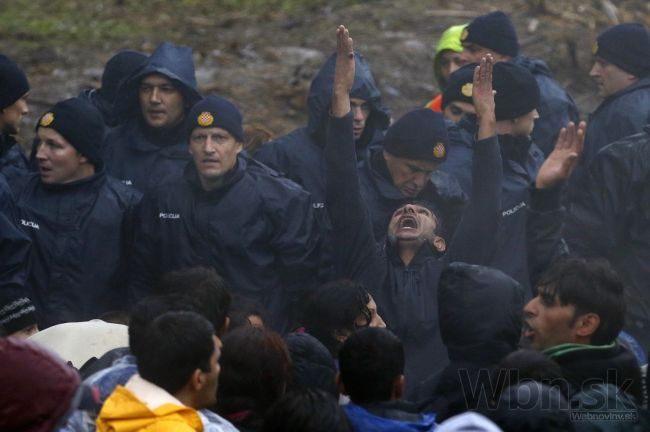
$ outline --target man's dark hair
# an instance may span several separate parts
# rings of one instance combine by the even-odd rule
[[[214,341],[214,326],[206,319],[195,312],[168,312],[156,318],[146,329],[141,351],[136,354],[136,359],[140,375],[145,379],[162,388],[173,395],[182,389],[197,369],[207,372],[211,370],[210,360],[215,350]]]
[[[371,314],[367,306],[370,300],[369,294],[361,283],[346,279],[340,279],[325,284],[318,288],[309,299],[304,311],[303,325],[308,333],[316,338],[329,350],[333,357],[337,357],[341,342],[335,337],[337,333],[351,333],[357,329],[356,320],[360,315],[364,317],[368,326],[371,319]]]
[[[143,346],[149,346],[146,342],[146,332],[149,325],[158,317],[168,312],[177,311],[181,311],[201,313],[196,301],[186,296],[178,295],[153,295],[144,298],[136,304],[131,314],[128,331],[129,337],[129,346],[132,354],[137,357]]]
[[[344,342],[339,354],[339,362],[340,378],[348,394],[353,402],[357,404],[363,404],[390,400],[395,381],[404,371],[404,351],[402,343],[390,330],[379,328],[367,328],[358,331],[353,334]]]
[[[251,411],[248,421],[261,420],[270,406],[283,395],[288,381],[291,365],[291,359],[285,343],[278,334],[269,330],[251,327],[241,327],[227,333],[222,340],[223,344],[220,360],[221,369],[218,388],[216,409],[219,414],[226,415],[242,411]]]
[[[263,432],[347,432],[351,430],[346,417],[335,398],[331,395],[321,390],[313,389],[304,389],[286,394],[270,408],[265,419]]]
[[[194,267],[164,274],[159,282],[158,291],[163,294],[180,294],[188,296],[195,299],[200,308],[201,314],[210,320],[219,333],[224,329],[231,302],[231,295],[226,281],[212,268],[200,267]]]
[[[537,286],[537,290],[542,300],[550,304],[554,303],[556,298],[562,306],[571,305],[575,307],[574,319],[581,315],[588,313],[594,313],[598,315],[601,323],[591,338],[591,345],[602,345],[611,343],[617,336],[624,326],[626,307],[624,297],[624,285],[621,279],[607,262],[603,260],[593,260],[570,257],[557,261],[543,274]]]

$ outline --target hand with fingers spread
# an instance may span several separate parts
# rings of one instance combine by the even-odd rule
[[[355,71],[355,64],[353,50],[353,41],[349,34],[348,30],[345,26],[341,25],[337,27],[337,42],[335,72],[332,96],[332,114],[336,117],[344,117],[350,110],[350,99],[349,95],[354,81]]]
[[[569,178],[578,161],[583,149],[586,125],[585,121],[576,126],[573,122],[569,122],[566,128],[562,128],[553,151],[549,155],[540,168],[536,180],[536,189],[552,188],[560,185]]]
[[[473,103],[475,107],[479,126],[478,138],[479,140],[487,138],[496,134],[496,127],[494,93],[492,85],[492,76],[494,60],[491,54],[488,54],[481,59],[480,65],[476,67],[474,72],[472,94]]]

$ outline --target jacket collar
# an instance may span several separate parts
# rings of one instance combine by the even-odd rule
[[[216,189],[209,191],[204,190],[200,180],[199,174],[193,161],[190,161],[186,166],[184,170],[183,177],[190,185],[195,192],[200,196],[211,199],[216,199],[222,196],[245,175],[247,164],[246,158],[240,154],[237,158],[235,166],[224,175],[224,181],[222,185]]]
[[[69,183],[51,184],[40,183],[45,190],[52,192],[72,192],[84,189],[92,189],[96,190],[104,184],[106,180],[106,173],[104,167],[90,176]]]

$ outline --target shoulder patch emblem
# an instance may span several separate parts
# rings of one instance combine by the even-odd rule
[[[468,29],[466,27],[462,32],[460,38],[461,41],[465,41],[469,35]]]
[[[40,127],[46,127],[50,125],[51,125],[55,118],[53,113],[49,112],[45,114],[44,114],[41,119],[39,123]]]
[[[444,144],[440,142],[439,142],[434,146],[433,150],[433,154],[436,158],[440,159],[444,157],[446,153],[446,149]]]
[[[214,123],[214,119],[213,115],[209,112],[203,112],[198,116],[197,121],[198,125],[202,127],[207,127],[213,124]]]
[[[473,83],[467,83],[462,86],[461,91],[462,95],[469,98],[472,97],[473,87]]]

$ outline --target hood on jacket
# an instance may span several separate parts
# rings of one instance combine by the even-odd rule
[[[134,110],[138,110],[138,87],[142,79],[148,75],[156,73],[166,76],[176,85],[183,95],[188,106],[194,105],[201,97],[198,91],[194,65],[191,48],[173,44],[169,42],[163,42],[151,55],[142,66],[136,70],[135,74],[127,79],[124,86],[120,90],[120,95],[116,98],[115,111],[119,118],[123,120],[133,114]]]
[[[424,414],[418,415],[419,419],[416,421],[402,420],[384,417],[373,414],[359,405],[351,403],[342,407],[354,431],[374,431],[397,432],[427,432],[432,431],[436,428],[435,421],[435,415],[431,414]]]
[[[132,392],[119,385],[110,397],[105,402],[96,421],[97,432],[128,432],[145,431],[149,432],[168,431],[182,432],[203,431],[203,424],[197,411],[190,407],[168,403],[159,406],[152,410],[135,396]]]
[[[462,360],[470,351],[472,360],[494,362],[516,349],[520,338],[522,323],[522,312],[524,304],[524,293],[518,282],[497,269],[481,266],[462,263],[451,263],[441,274],[438,291],[438,298],[441,336],[448,349],[451,361]]]
[[[335,385],[336,369],[335,362],[327,348],[316,338],[306,333],[294,333],[288,334],[285,338],[290,354],[292,362],[291,377],[293,385],[306,388],[316,388],[324,391],[338,398],[338,392]]]
[[[513,59],[512,62],[527,69],[533,76],[542,75],[552,78],[552,74],[550,69],[546,63],[540,59],[536,59],[521,55]]]
[[[361,140],[372,138],[374,130],[384,130],[389,126],[390,120],[389,110],[381,103],[381,94],[372,74],[369,65],[361,55],[355,52],[355,75],[353,85],[350,93],[350,97],[363,99],[370,104],[371,112],[366,122],[366,127],[362,136]],[[307,100],[309,115],[307,128],[310,135],[314,137],[323,137],[319,142],[324,140],[330,109],[335,68],[336,54],[332,54],[328,59],[312,82]]]
[[[9,337],[0,339],[0,381],[4,389],[0,394],[0,431],[48,432],[54,430],[72,408],[80,381],[75,370],[56,357],[32,342],[22,339]]]
[[[469,24],[464,24],[451,26],[446,30],[442,34],[435,49],[433,64],[434,76],[436,82],[441,92],[445,89],[447,83],[445,79],[442,77],[441,72],[440,58],[443,51],[452,51],[460,54],[463,50],[463,47],[460,39],[463,31],[467,26]]]

